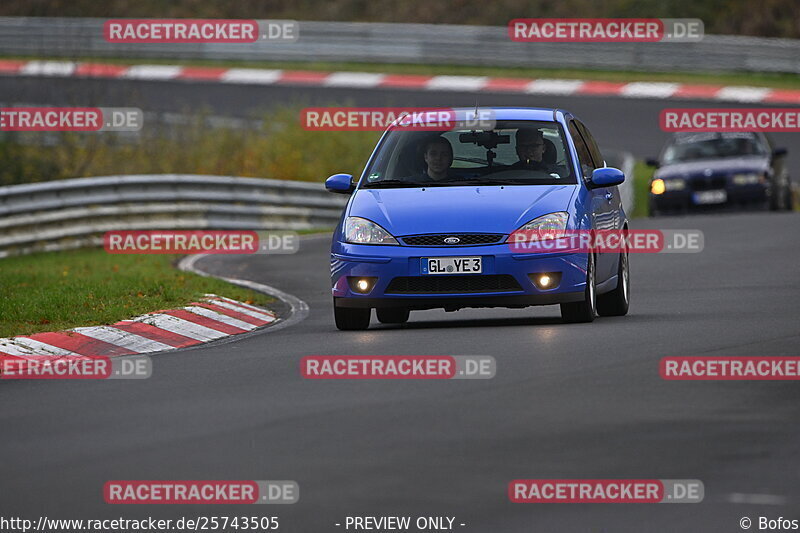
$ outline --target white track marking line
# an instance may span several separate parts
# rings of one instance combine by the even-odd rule
[[[26,355],[50,355],[58,357],[62,357],[71,355],[80,356],[81,354],[42,342],[32,339],[28,339],[24,337],[14,337],[11,342],[25,349],[32,350]],[[5,346],[0,347],[0,351],[4,351]]]
[[[334,72],[325,78],[323,82],[323,86],[336,87],[377,87],[383,80],[386,75],[379,73],[351,72]]]
[[[121,77],[125,78],[155,80],[164,80],[173,79],[180,75],[183,67],[168,65],[135,65],[126,70]]]
[[[206,308],[193,306],[183,308],[186,310],[204,317],[224,323],[248,331],[254,329],[259,326],[251,324]]]
[[[527,84],[524,89],[524,93],[555,94],[573,94],[585,83],[581,80],[544,79],[538,79]]]
[[[490,78],[478,76],[451,76],[442,75],[435,76],[428,81],[424,88],[431,90],[444,90],[467,91],[476,91],[482,89],[487,85]]]
[[[11,355],[18,356],[50,356],[54,357],[69,356],[79,356],[80,354],[28,338],[16,337],[12,338],[0,339],[0,352]]]
[[[623,86],[620,95],[628,97],[661,98],[670,98],[679,88],[681,84],[673,83],[649,82],[632,82]]]
[[[224,301],[236,306],[248,309],[255,312],[260,314],[273,315],[269,310],[243,302],[224,297],[209,293],[203,295],[208,298]]]
[[[242,313],[257,319],[262,320],[266,322],[271,322],[275,320],[275,317],[261,313],[256,312],[250,309],[239,306],[235,304],[230,303],[226,301],[214,300],[209,300],[208,302],[218,306]]]
[[[73,62],[43,61],[29,61],[17,72],[21,75],[44,76],[64,76],[68,77],[73,75],[76,69],[77,64]]]
[[[227,83],[256,84],[273,84],[280,80],[282,74],[282,70],[257,69],[228,69],[220,78],[220,81]]]
[[[225,333],[170,315],[158,313],[153,313],[134,318],[133,321],[145,323],[173,333],[176,333],[202,342],[206,342],[227,336]]]
[[[273,332],[291,326],[304,320],[309,315],[309,307],[307,303],[300,299],[290,294],[273,287],[255,282],[234,278],[219,277],[213,276],[195,267],[195,263],[209,254],[197,254],[184,257],[178,264],[178,268],[182,270],[191,272],[206,277],[213,277],[233,284],[251,289],[274,297],[282,301],[290,307],[289,318],[274,319],[276,323],[265,330],[265,332]]]
[[[727,100],[743,102],[761,102],[773,89],[759,87],[737,86],[727,86],[729,87],[724,87],[715,94],[714,99],[721,100]]]
[[[79,327],[72,330],[86,336],[140,353],[154,352],[174,349],[174,347],[139,335],[114,328],[110,326],[98,326],[94,327]]]

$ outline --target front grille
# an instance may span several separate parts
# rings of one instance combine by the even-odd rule
[[[384,292],[388,294],[404,294],[415,293],[436,294],[459,293],[476,293],[521,291],[522,289],[514,277],[510,275],[431,275],[423,276],[395,277]]]
[[[481,245],[500,243],[505,235],[499,234],[467,234],[453,233],[451,234],[431,234],[417,235],[401,237],[403,244],[410,246],[458,246]],[[445,243],[445,239],[452,237],[459,239],[459,242],[452,244]]]
[[[690,186],[693,191],[701,191],[725,189],[727,181],[725,176],[713,176],[709,177],[699,177],[691,178],[689,181]]]

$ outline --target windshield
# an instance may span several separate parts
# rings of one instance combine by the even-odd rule
[[[556,121],[498,121],[492,130],[457,129],[446,131],[412,131],[396,129],[387,134],[366,174],[361,186],[365,188],[478,185],[547,185],[576,183],[562,129]]]
[[[662,158],[664,164],[715,158],[738,157],[750,155],[766,155],[767,149],[754,133],[714,133],[700,133],[675,137],[667,147]]]

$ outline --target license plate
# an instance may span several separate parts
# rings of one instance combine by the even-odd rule
[[[727,194],[725,190],[714,190],[710,191],[694,192],[693,199],[695,204],[714,204],[725,203],[727,200]]]
[[[421,258],[421,271],[423,275],[434,274],[464,274],[468,273],[473,274],[482,272],[482,257],[435,257],[431,258]]]

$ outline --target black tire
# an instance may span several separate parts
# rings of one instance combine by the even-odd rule
[[[649,199],[648,204],[648,216],[652,218],[655,217],[660,216],[660,212],[656,206],[656,204],[654,200],[653,199]]]
[[[785,189],[777,187],[777,184],[773,183],[773,185],[771,188],[771,193],[769,201],[769,210],[773,211],[777,211],[783,208],[785,204]]]
[[[410,310],[407,308],[376,308],[376,313],[378,321],[385,324],[400,324],[405,323],[409,320],[410,314]]]
[[[586,287],[583,301],[566,303],[560,304],[562,319],[568,323],[586,323],[594,321],[597,315],[597,299],[596,295],[595,264],[594,254],[588,254],[587,271]]]
[[[340,330],[346,331],[359,330],[364,330],[368,329],[370,322],[371,308],[351,308],[337,307],[334,302],[334,314],[336,327]]]
[[[624,251],[620,256],[618,271],[618,286],[612,292],[597,296],[597,311],[599,316],[623,316],[627,314],[629,307],[630,286],[629,271],[629,261],[628,252]]]
[[[794,197],[794,192],[791,183],[787,184],[784,208],[788,211],[794,211],[795,204]]]

